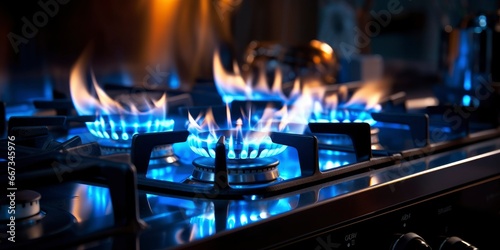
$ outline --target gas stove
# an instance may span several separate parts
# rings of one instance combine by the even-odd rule
[[[500,167],[500,87],[499,66],[500,1],[342,1],[254,1],[232,0],[189,1],[96,1],[42,0],[0,4],[0,44],[0,169],[0,249],[222,249],[450,249],[500,249]]]
[[[1,201],[1,241],[4,249],[24,249],[31,246],[40,249],[185,249],[233,247],[240,249],[310,248],[315,249],[464,249],[496,249],[499,245],[495,238],[500,232],[497,226],[500,221],[500,130],[497,111],[457,105],[453,106],[440,105],[417,109],[408,108],[406,93],[396,93],[381,101],[379,110],[369,113],[370,120],[352,122],[354,114],[365,116],[366,111],[347,110],[335,115],[336,121],[309,120],[299,130],[271,129],[246,143],[239,135],[250,135],[234,129],[246,122],[235,123],[231,128],[196,134],[186,128],[186,123],[198,124],[193,117],[206,110],[208,102],[215,120],[226,121],[229,113],[232,117],[246,107],[263,107],[259,102],[235,100],[228,106],[219,98],[207,100],[208,96],[218,97],[215,90],[200,84],[197,89],[184,93],[167,93],[169,115],[158,122],[132,121],[130,126],[113,127],[115,116],[75,115],[70,100],[34,101],[33,106],[38,110],[58,110],[54,115],[10,116],[2,144],[2,158],[4,191]],[[128,88],[112,86],[106,90],[132,91]]]

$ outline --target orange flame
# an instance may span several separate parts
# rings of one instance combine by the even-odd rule
[[[320,103],[324,96],[326,91],[326,86],[324,85],[318,80],[314,78],[307,79],[303,79],[303,85],[302,90],[298,98],[292,104],[289,112],[285,119],[289,120],[289,122],[296,124],[302,124],[307,125],[310,117],[312,113],[316,108],[316,106]]]
[[[282,74],[281,69],[277,68],[271,87],[269,87],[265,74],[263,70],[260,71],[255,84],[253,82],[253,78],[249,76],[246,80],[242,75],[240,69],[235,60],[233,63],[233,74],[227,71],[222,64],[219,51],[215,51],[213,58],[213,71],[216,87],[226,103],[230,103],[233,99],[248,100],[286,100],[288,99],[282,91]],[[297,94],[300,87],[296,81],[291,94]]]
[[[188,120],[189,122],[188,127],[188,131],[194,133],[207,131],[211,134],[215,136],[215,131],[219,129],[219,128],[213,115],[213,112],[211,108],[208,108],[206,113],[203,117],[203,113],[200,113],[197,118],[193,118],[193,116],[188,111]],[[201,122],[201,124],[198,123]]]
[[[389,91],[388,81],[382,80],[372,80],[365,83],[363,83],[361,87],[354,92],[350,98],[347,97],[348,93],[348,88],[344,85],[340,86],[337,91],[333,93],[328,95],[324,98],[322,108],[329,110],[334,110],[340,107],[343,108],[348,108],[357,105],[362,105],[364,110],[381,110],[380,103],[387,95]]]
[[[370,123],[375,122],[371,118],[370,114],[373,112],[378,112],[382,109],[380,103],[387,95],[390,89],[389,87],[390,81],[384,79],[372,80],[364,83],[360,83],[362,87],[358,88],[349,98],[349,91],[347,85],[340,85],[337,90],[325,96],[319,103],[317,100],[313,106],[313,114],[312,121],[345,122],[359,122],[361,121]]]
[[[359,104],[361,103],[365,105],[365,110],[376,109],[381,109],[379,104],[382,99],[387,95],[389,90],[387,81],[379,80],[372,80],[363,84],[361,88],[357,90],[345,105],[347,107],[354,104]]]
[[[143,65],[160,65],[162,69],[175,70],[183,84],[179,87],[189,89],[194,82],[196,77],[206,78],[210,77],[212,73],[211,66],[214,48],[222,41],[227,41],[231,40],[230,21],[221,22],[218,16],[220,10],[216,0],[189,1],[169,0],[151,0],[146,2],[146,8],[149,13],[149,18],[146,29],[147,38],[145,41],[143,49]]]
[[[97,98],[92,95],[87,88],[87,83],[85,67],[89,62],[88,54],[84,52],[77,61],[71,70],[70,79],[70,94],[77,112],[81,115],[94,115],[98,114],[115,115],[152,115],[161,120],[165,119],[167,107],[167,98],[165,92],[158,100],[154,100],[151,96],[141,93],[117,96],[114,101],[98,84],[92,71],[91,72],[92,85],[97,97]]]

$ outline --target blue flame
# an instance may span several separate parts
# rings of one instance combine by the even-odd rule
[[[250,159],[270,157],[281,153],[288,147],[285,145],[277,144],[272,142],[271,138],[267,135],[259,135],[253,138],[250,134],[254,132],[248,132],[249,136],[247,137],[242,137],[232,136],[226,137],[225,144],[227,152],[227,158],[232,159]],[[192,151],[201,156],[215,158],[215,150],[219,136],[227,135],[226,131],[218,132],[202,134],[193,134],[189,135],[187,141]]]
[[[371,113],[374,112],[380,112],[380,108],[366,109],[355,107],[350,107],[348,108],[339,108],[327,111],[328,112],[320,111],[314,111],[310,119],[310,122],[315,122],[319,123],[323,122],[326,123],[330,122],[337,123],[359,123],[363,122],[372,125],[378,123],[372,118]]]
[[[158,132],[172,131],[174,126],[174,120],[170,119],[157,119],[150,115],[144,116],[133,116],[126,121],[121,115],[99,115],[94,122],[87,122],[86,125],[91,134],[99,138],[117,141],[128,141],[136,134]]]
[[[217,142],[224,137],[224,145],[226,149],[226,156],[230,159],[250,159],[270,157],[282,153],[288,146],[272,142],[270,135],[273,131],[289,132],[291,130],[297,129],[298,126],[294,126],[283,122],[276,121],[274,115],[279,112],[270,108],[266,108],[259,121],[251,121],[252,115],[249,118],[242,113],[243,118],[240,118],[235,121],[232,120],[228,104],[226,107],[226,124],[220,125],[216,123],[210,107],[204,117],[199,116],[196,120],[188,113],[189,122],[188,127],[190,134],[187,139],[190,149],[197,154],[206,157],[215,158]],[[303,129],[305,125],[298,129]],[[274,113],[273,116],[268,115]]]

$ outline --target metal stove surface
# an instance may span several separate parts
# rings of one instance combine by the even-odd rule
[[[120,249],[124,247],[133,249],[198,248],[211,248],[223,246],[230,239],[239,242],[238,249],[277,248],[285,246],[299,237],[313,234],[318,231],[370,213],[376,213],[397,204],[420,199],[434,193],[500,175],[500,169],[496,166],[500,159],[500,139],[493,139],[479,143],[432,155],[413,160],[402,159],[391,166],[358,174],[272,197],[249,197],[245,199],[218,199],[217,194],[212,196],[202,195],[192,197],[184,196],[176,196],[139,190],[138,195],[140,218],[147,224],[146,228],[138,233],[113,236],[92,242],[88,241],[80,242],[78,249],[83,246],[90,249]],[[42,210],[48,213],[70,212],[76,222],[72,228],[61,233],[54,238],[43,239],[39,241],[33,239],[15,244],[3,244],[8,249],[21,249],[26,246],[35,244],[45,249],[51,249],[66,237],[75,237],[90,234],[96,234],[114,225],[114,211],[109,191],[107,187],[91,182],[66,182],[55,185],[36,189],[42,196],[41,202]],[[169,176],[169,168],[156,168],[152,165],[148,175],[152,178],[163,179]],[[292,168],[294,159],[284,155],[281,163],[282,169]],[[319,241],[312,241],[310,248],[316,248]],[[18,230],[29,230],[29,226],[19,227]],[[454,178],[446,177],[454,174]]]
[[[186,249],[227,247],[228,242],[239,241],[238,249],[284,248],[297,244],[302,248],[325,248],[334,246],[322,244],[345,232],[328,235],[329,231],[364,218],[437,196],[490,180],[492,186],[498,185],[500,152],[500,131],[496,124],[486,124],[486,128],[469,127],[468,119],[461,117],[459,126],[443,119],[443,110],[426,110],[422,112],[400,114],[380,113],[372,114],[378,129],[377,147],[373,148],[371,126],[365,123],[335,124],[309,124],[309,130],[303,135],[272,134],[273,142],[289,146],[285,151],[272,157],[278,161],[279,181],[246,185],[233,185],[223,190],[216,182],[195,186],[186,182],[194,172],[193,160],[198,157],[185,141],[187,131],[162,132],[135,136],[130,147],[122,147],[120,152],[102,151],[102,155],[82,156],[82,165],[70,170],[64,164],[54,165],[49,161],[25,162],[33,172],[20,172],[19,176],[41,195],[41,208],[48,216],[70,218],[75,222],[50,234],[38,225],[45,223],[21,223],[18,228],[19,241],[14,244],[6,242],[6,249],[22,249],[35,246],[41,249],[70,248],[81,249]],[[58,140],[62,145],[53,144],[50,148],[60,149],[63,145],[80,146],[95,143],[96,138],[83,128],[76,128]],[[481,200],[488,200],[487,208],[492,211],[489,224],[496,223],[500,213],[499,188],[474,193]],[[171,145],[176,160],[159,161],[150,156],[158,145]],[[68,162],[68,151],[42,152],[41,156]],[[9,129],[37,124],[28,118],[9,120]],[[362,241],[358,241],[355,249],[367,249],[367,242],[380,243],[372,237],[363,236]],[[341,142],[352,139],[352,145],[329,145],[330,138]],[[342,241],[333,244],[339,248],[352,248],[353,242]],[[64,117],[53,117],[51,125],[65,124]],[[429,124],[428,114],[437,114],[439,122]],[[45,177],[55,173],[59,180],[46,182]],[[483,228],[484,220],[468,226]],[[369,232],[374,235],[383,231],[376,227]],[[86,122],[85,117],[73,117],[74,121]],[[482,242],[472,235],[475,245]],[[493,230],[485,233],[489,235],[500,232]],[[465,197],[463,203],[470,203],[470,198]],[[1,234],[2,245],[7,235]]]

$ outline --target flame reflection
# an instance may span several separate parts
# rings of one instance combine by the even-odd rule
[[[216,206],[213,201],[203,200],[192,200],[153,195],[148,193],[147,198],[154,216],[144,218],[145,221],[150,222],[154,220],[158,223],[164,222],[178,227],[180,232],[172,235],[177,243],[185,243],[210,236],[217,233],[216,223],[226,223],[221,227],[228,230],[241,227],[250,224],[278,215],[288,212],[299,207],[300,194],[272,200],[252,200],[230,201],[227,205],[218,208],[226,210],[226,213],[216,213]],[[175,220],[180,217],[183,220]],[[184,230],[189,230],[187,234]]]
[[[92,134],[100,138],[128,141],[133,134],[152,132],[168,131],[173,129],[173,120],[166,119],[167,107],[167,103],[166,92],[160,98],[155,100],[152,94],[142,93],[122,94],[112,98],[99,86],[92,71],[90,72],[93,90],[96,97],[89,92],[85,67],[88,63],[89,58],[88,53],[83,53],[71,70],[70,81],[70,91],[73,103],[79,115],[96,115],[96,121],[85,123]]]

